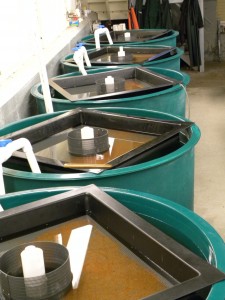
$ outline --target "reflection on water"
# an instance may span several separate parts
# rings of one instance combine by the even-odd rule
[[[154,56],[156,54],[150,53],[132,53],[132,54],[128,52],[128,56],[127,58],[125,53],[125,57],[120,57],[119,58],[117,53],[107,53],[102,55],[92,61],[96,62],[118,62],[122,63],[128,61],[132,64],[133,63],[142,63],[146,61],[150,58]],[[124,49],[125,51],[126,54],[126,49]]]
[[[64,88],[65,91],[72,95],[73,95],[73,100],[80,100],[85,99],[99,95],[101,95],[102,94],[98,92],[97,84],[89,84],[91,85],[77,86],[66,88]],[[134,78],[132,79],[125,79],[124,89],[123,92],[128,91],[137,90],[149,87],[154,87],[155,85],[148,82],[145,82]]]
[[[107,163],[116,158],[137,148],[147,142],[151,141],[157,137],[150,135],[130,132],[115,130],[108,130],[109,142],[110,146],[108,151],[100,154],[89,156],[77,156],[71,155],[68,151],[67,135],[69,131],[74,129],[71,129],[64,131],[32,146],[36,156],[48,158],[53,160],[57,160],[61,161],[65,163],[84,164],[103,164]]]

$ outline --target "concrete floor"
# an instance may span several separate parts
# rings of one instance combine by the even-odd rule
[[[216,62],[212,63],[206,63],[205,72],[201,73],[194,71],[182,69],[191,76],[191,81],[187,89],[190,103],[190,119],[198,125],[201,131],[201,138],[195,149],[195,206],[194,210],[217,230],[221,236],[225,241],[225,63]]]

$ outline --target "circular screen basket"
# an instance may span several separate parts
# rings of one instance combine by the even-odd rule
[[[109,149],[108,134],[108,130],[100,128],[95,127],[94,129],[93,127],[93,138],[86,138],[82,137],[82,132],[81,134],[82,127],[79,127],[68,133],[68,149],[70,153],[70,154],[80,156],[86,156],[93,155],[107,151]]]
[[[5,252],[0,259],[0,278],[2,293],[5,299],[26,300],[27,299],[55,299],[55,297],[61,297],[66,293],[71,286],[72,279],[72,275],[70,267],[69,252],[65,247],[57,243],[49,242],[33,242],[31,243],[22,244]],[[20,254],[28,245],[33,245],[42,249],[45,263],[45,275],[41,276],[26,278],[23,277],[22,264]]]

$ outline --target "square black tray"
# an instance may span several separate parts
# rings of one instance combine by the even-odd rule
[[[110,31],[110,35],[114,44],[119,43],[140,42],[148,42],[148,41],[166,37],[171,35],[174,32],[171,30],[154,30],[138,29],[140,30],[135,30],[115,31]],[[108,44],[108,40],[106,36],[107,35],[100,35],[100,42]],[[95,39],[94,38],[90,38],[85,40],[86,43],[95,43]],[[129,41],[125,38],[124,34],[126,33],[129,32],[130,36]]]
[[[225,279],[225,274],[221,272],[155,227],[128,209],[113,198],[98,188],[94,185],[88,186],[39,200],[35,202],[23,205],[1,212],[0,217],[0,237],[1,243],[5,241],[13,241],[14,238],[70,220],[84,216],[89,216],[102,227],[149,266],[171,283],[171,284],[166,290],[150,296],[143,299],[160,300],[187,299],[203,299],[198,297],[199,293],[202,295],[208,292],[210,286],[215,283]]]
[[[155,136],[154,139],[110,161],[111,168],[122,167],[128,166],[160,157],[169,153],[180,147],[189,139],[191,122],[161,120],[118,114],[83,108],[77,108],[50,119],[28,127],[14,132],[4,136],[0,139],[10,139],[14,140],[22,137],[28,139],[32,145],[34,153],[49,147],[49,140],[56,135],[56,143],[66,139],[68,131],[83,125],[92,127],[96,127],[137,133]],[[42,157],[35,155],[40,166],[47,166],[51,169],[62,172],[71,172],[76,170],[63,167],[65,162],[60,160]],[[13,164],[20,164],[24,167],[26,160],[25,154],[17,150],[9,160]]]
[[[68,76],[56,77],[49,79],[49,85],[65,98],[71,101],[92,100],[107,99],[122,98],[132,96],[136,96],[159,91],[163,90],[179,83],[179,81],[173,79],[166,76],[161,75],[142,67],[127,67],[127,68],[104,72],[92,74],[75,76]],[[139,82],[134,88],[122,88],[122,90],[108,93],[101,94],[98,90],[98,82],[103,81],[107,76],[111,76],[117,79],[125,80],[125,84],[130,80]]]
[[[139,47],[124,47],[123,49],[125,52],[125,56],[118,57],[118,52],[120,48],[116,46],[110,46],[106,47],[103,47],[99,50],[93,50],[88,53],[89,58],[92,65],[103,65],[110,66],[108,65],[140,64],[167,58],[173,56],[177,54],[177,51],[175,47],[161,48]],[[138,63],[135,57],[139,55]],[[105,60],[103,56],[108,56]],[[72,60],[71,58],[71,62],[75,62]],[[143,55],[143,57],[140,56]]]

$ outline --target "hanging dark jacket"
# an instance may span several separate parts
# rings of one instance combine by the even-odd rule
[[[144,28],[148,29],[149,28],[154,29],[161,28],[161,7],[160,0],[146,0],[145,8],[144,21]]]
[[[186,41],[187,44],[189,53],[190,61],[190,65],[193,66],[198,66],[198,68],[201,64],[201,57],[199,39],[199,28],[201,28],[204,26],[201,12],[198,0],[184,0],[181,6],[181,13],[179,25],[180,27],[180,39],[181,45],[185,44]]]
[[[172,23],[172,18],[170,8],[169,0],[162,0],[161,9],[161,27],[165,29],[171,29],[173,28]]]
[[[135,7],[135,11],[137,18],[139,26],[139,28],[143,28],[143,0],[136,0]]]

